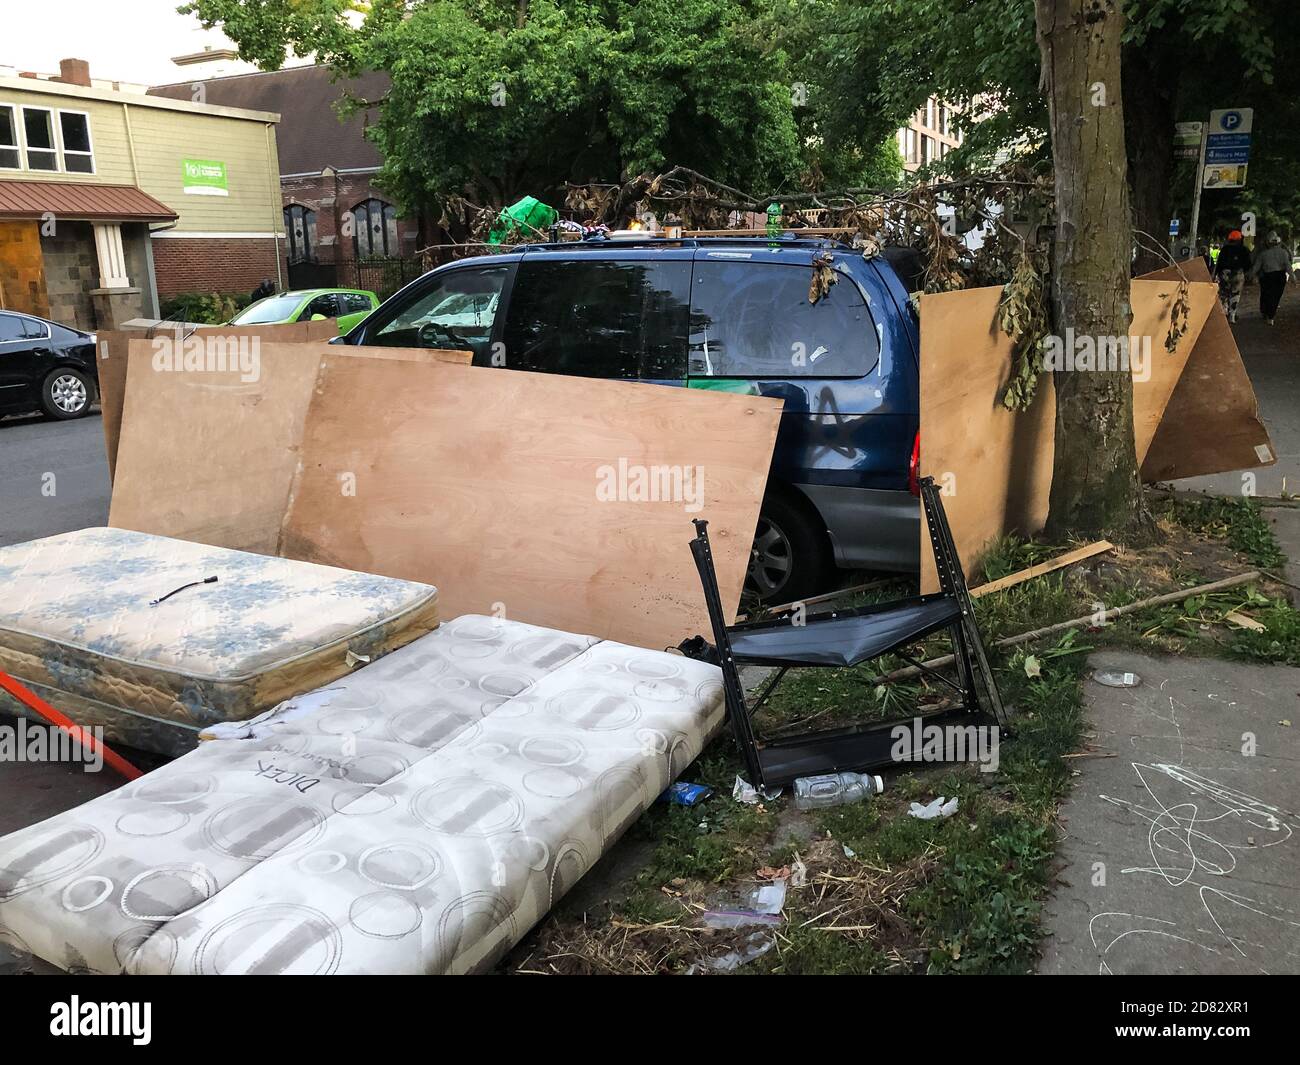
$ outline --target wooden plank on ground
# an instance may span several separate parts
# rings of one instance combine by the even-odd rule
[[[256,379],[239,369],[237,349],[226,349],[232,367],[224,370],[170,369],[151,340],[131,341],[117,477],[113,487],[109,523],[113,526],[262,554],[276,554],[279,531],[297,463],[303,427],[321,356],[327,351],[368,366],[380,361],[433,362],[445,354],[459,361],[465,353],[414,349],[340,347],[322,343],[259,343]]]
[[[710,628],[691,553],[692,517],[708,519],[718,579],[729,621],[737,608],[779,422],[781,402],[767,398],[475,367],[366,365],[330,353],[323,357],[279,553],[290,557],[437,584],[443,618],[478,612],[660,649]]]
[[[1066,567],[1112,549],[1114,545],[1107,541],[1099,541],[1064,553],[1047,561],[1007,575],[1003,577],[971,589],[969,594],[975,598],[1012,587],[1026,581]]]

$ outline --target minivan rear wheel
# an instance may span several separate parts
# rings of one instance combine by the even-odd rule
[[[809,510],[781,494],[771,494],[764,501],[757,526],[746,581],[746,591],[769,605],[784,604],[827,590],[833,578],[834,567],[826,532]]]

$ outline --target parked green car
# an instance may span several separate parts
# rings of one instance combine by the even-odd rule
[[[288,323],[331,318],[337,319],[339,334],[347,333],[367,316],[380,302],[376,294],[370,291],[346,289],[308,289],[279,293],[254,302],[234,316],[227,324],[239,326]]]

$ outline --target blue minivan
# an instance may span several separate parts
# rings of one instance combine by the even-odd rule
[[[338,342],[361,345],[471,349],[476,365],[762,394],[784,399],[784,411],[749,569],[748,589],[768,602],[790,602],[833,587],[837,567],[908,572],[918,569],[919,511],[917,503],[919,335],[906,284],[885,258],[867,258],[840,242],[792,237],[668,239],[639,234],[524,246],[508,253],[463,259],[434,270],[399,291]],[[824,296],[809,292],[819,272]]]

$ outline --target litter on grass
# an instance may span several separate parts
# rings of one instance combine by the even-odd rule
[[[948,801],[944,795],[925,805],[915,802],[911,803],[908,812],[910,816],[924,820],[950,817],[958,808],[959,800],[955,797]]]

